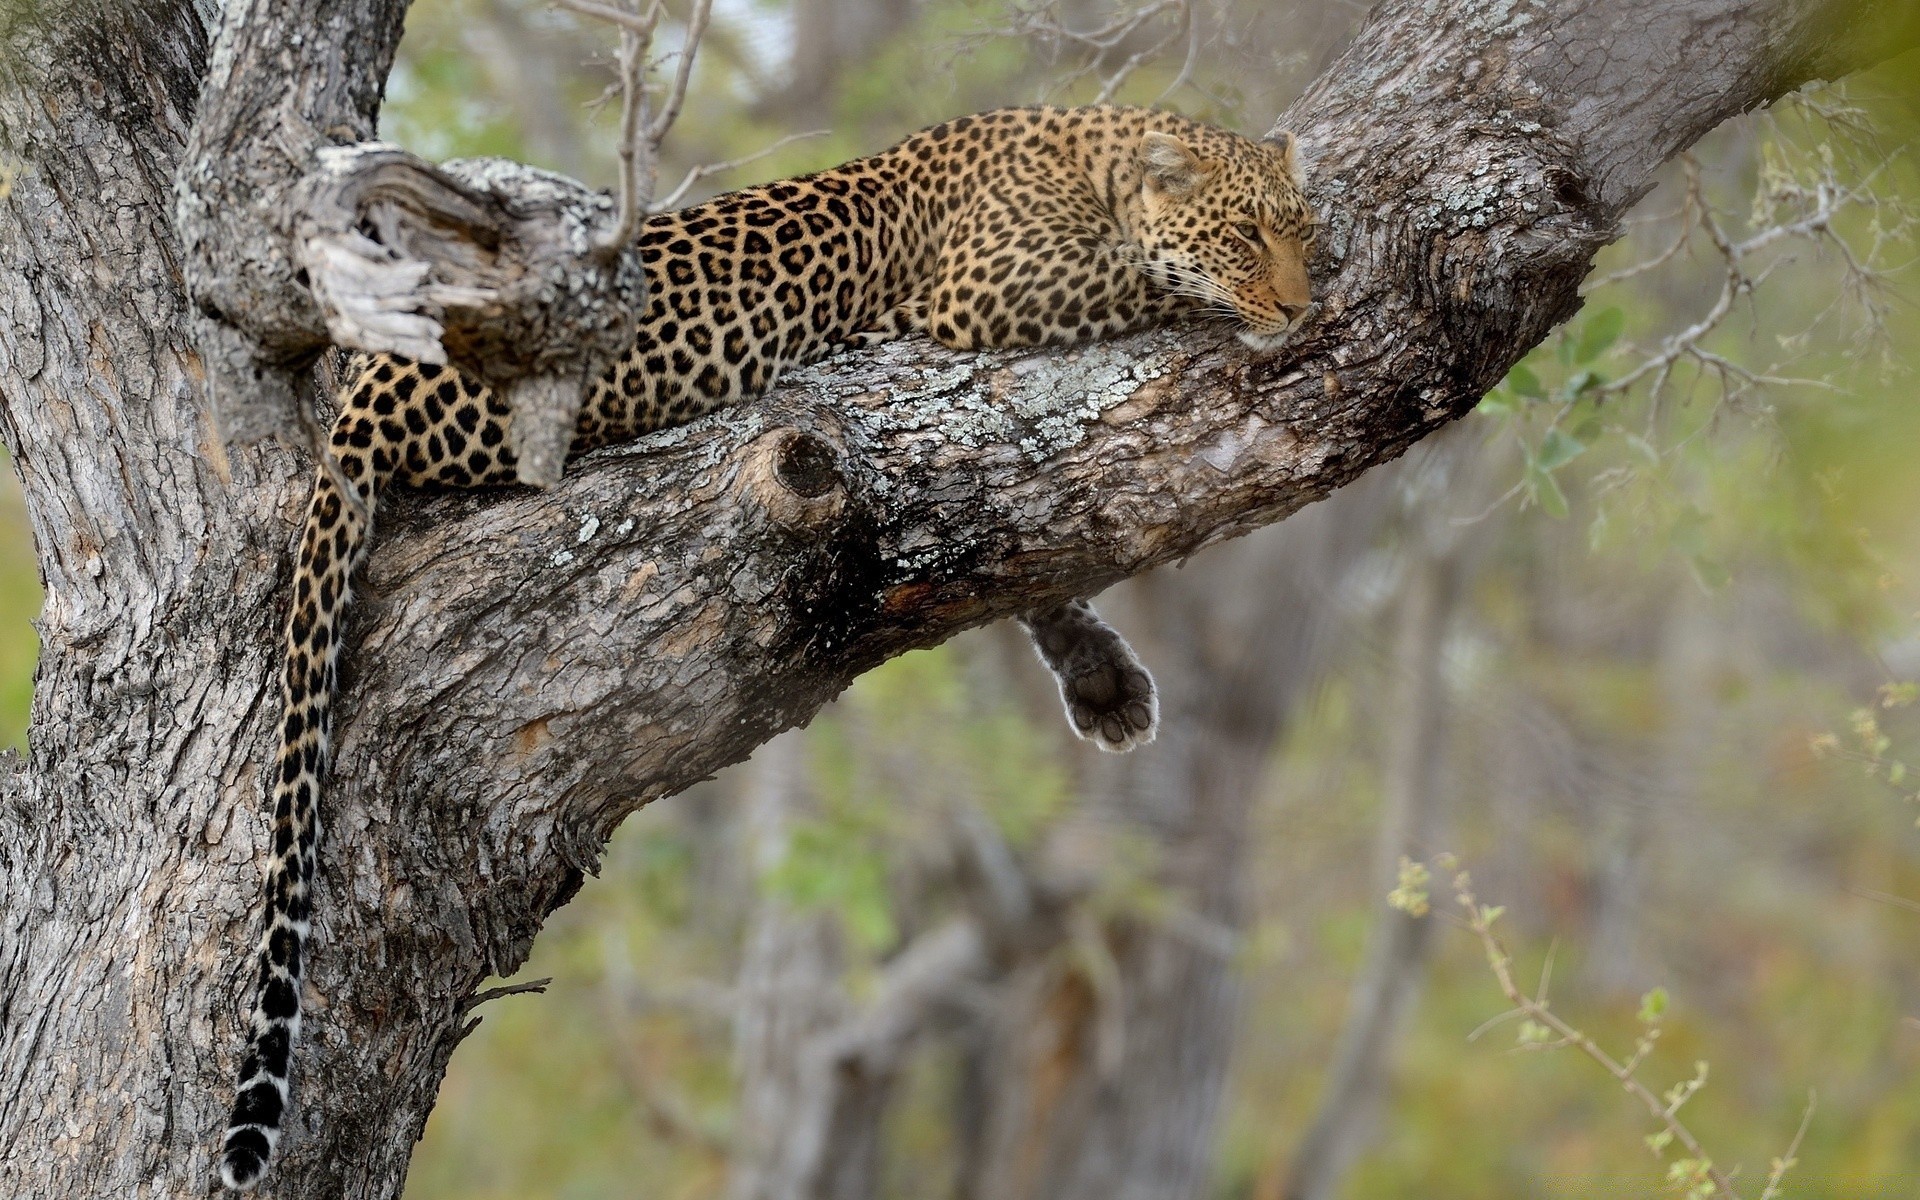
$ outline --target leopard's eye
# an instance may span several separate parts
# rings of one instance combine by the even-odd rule
[[[1300,239],[1303,245],[1311,245],[1317,236],[1318,224],[1309,224],[1303,230],[1300,236]]]
[[[1236,232],[1240,236],[1256,246],[1263,244],[1258,226],[1251,222],[1239,222],[1234,227]]]

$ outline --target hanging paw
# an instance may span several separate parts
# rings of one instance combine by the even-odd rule
[[[1152,741],[1157,733],[1157,694],[1151,677],[1129,651],[1125,659],[1094,663],[1076,675],[1059,675],[1061,694],[1070,724],[1078,735],[1109,752],[1126,752]]]
[[[1157,693],[1152,678],[1123,637],[1082,600],[1049,610],[1024,614],[1021,619],[1032,638],[1036,653],[1056,676],[1069,724],[1077,735],[1110,752],[1125,752],[1152,741],[1157,733],[1158,714]]]

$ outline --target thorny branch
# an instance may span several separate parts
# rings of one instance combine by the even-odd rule
[[[1837,388],[1832,378],[1792,374],[1787,369],[1810,332],[1849,303],[1861,322],[1859,344],[1863,349],[1886,342],[1888,279],[1906,264],[1889,262],[1892,247],[1910,247],[1920,228],[1920,212],[1880,182],[1904,149],[1879,147],[1860,110],[1839,94],[1826,98],[1802,93],[1795,101],[1804,116],[1820,121],[1825,135],[1814,163],[1797,171],[1769,146],[1745,236],[1734,233],[1736,215],[1717,206],[1708,195],[1698,160],[1691,153],[1679,156],[1685,194],[1677,210],[1648,220],[1674,227],[1663,249],[1629,266],[1592,279],[1581,289],[1585,295],[1652,273],[1704,241],[1723,266],[1721,286],[1704,312],[1623,374],[1592,389],[1596,399],[1623,395],[1644,384],[1649,388],[1653,421],[1680,364],[1691,362],[1718,381],[1724,400],[1737,401],[1757,387]],[[1725,326],[1744,298],[1748,303],[1777,268],[1789,261],[1795,242],[1830,254],[1839,261],[1841,274],[1834,303],[1815,315],[1805,330],[1779,339],[1788,356],[1760,370],[1745,367],[1708,347],[1708,340]],[[1839,227],[1855,216],[1864,216],[1869,226],[1869,243],[1857,251]],[[1849,142],[1865,151],[1869,161],[1849,170],[1841,159]],[[1765,131],[1783,141],[1779,118],[1768,117]]]
[[[1552,1010],[1547,994],[1552,962],[1550,953],[1539,984],[1531,994],[1517,983],[1512,956],[1493,929],[1504,909],[1479,903],[1467,871],[1456,871],[1451,882],[1465,927],[1477,937],[1496,981],[1512,1008],[1473,1031],[1470,1041],[1496,1023],[1517,1017],[1523,1020],[1518,1047],[1533,1051],[1573,1047],[1608,1073],[1659,1122],[1662,1130],[1646,1138],[1649,1149],[1663,1158],[1669,1145],[1678,1144],[1687,1154],[1669,1164],[1667,1179],[1689,1200],[1741,1200],[1730,1173],[1717,1165],[1678,1114],[1707,1082],[1707,1063],[1697,1063],[1695,1074],[1657,1095],[1637,1075],[1659,1040],[1665,1001],[1663,992],[1650,993],[1639,1014],[1644,1027],[1631,1053],[1622,1060]],[[1428,912],[1426,888],[1431,876],[1424,865],[1402,859],[1400,885],[1388,899],[1393,906],[1419,918]],[[1786,1174],[1796,1165],[1796,1155],[1810,1125],[1814,1104],[1811,1097],[1786,1152],[1772,1160],[1760,1200],[1777,1200]],[[1455,870],[1453,858],[1443,855],[1434,862],[1440,870]]]

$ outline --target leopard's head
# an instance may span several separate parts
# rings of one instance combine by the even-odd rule
[[[1143,134],[1138,149],[1142,178],[1136,239],[1145,256],[1141,267],[1160,287],[1195,299],[1203,309],[1238,320],[1241,340],[1258,350],[1276,349],[1300,323],[1313,303],[1306,262],[1316,226],[1304,197],[1295,137],[1285,132],[1257,141],[1213,130],[1197,145],[1168,133],[1153,131]]]

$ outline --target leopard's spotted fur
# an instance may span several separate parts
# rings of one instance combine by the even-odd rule
[[[593,388],[579,419],[574,454],[675,424],[768,389],[785,368],[921,330],[954,349],[1086,341],[1193,311],[1235,318],[1250,345],[1272,346],[1296,324],[1310,302],[1304,255],[1313,222],[1301,194],[1291,138],[1256,142],[1161,111],[1099,107],[1005,109],[940,124],[874,156],[810,176],[746,189],[648,221],[640,242],[654,292],[630,353]],[[258,989],[221,1171],[228,1187],[248,1187],[262,1176],[278,1142],[301,1007],[299,989],[315,879],[319,782],[326,758],[342,615],[380,493],[389,482],[467,488],[514,481],[508,406],[479,382],[452,369],[376,356],[358,361],[331,438],[340,476],[356,493],[350,503],[325,469],[318,474],[300,549],[287,631],[282,742],[274,778],[268,925],[258,951]],[[1082,602],[1025,617],[1043,661],[1056,671],[1074,728],[1109,749],[1127,749],[1153,735],[1153,684],[1124,642]]]

